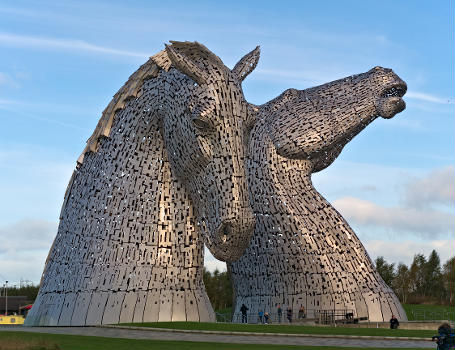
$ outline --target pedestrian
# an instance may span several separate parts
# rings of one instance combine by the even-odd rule
[[[390,329],[397,329],[399,326],[399,322],[397,318],[396,319],[395,315],[392,315],[391,319],[390,320]]]
[[[287,318],[290,324],[291,322],[292,324],[292,316],[293,312],[291,307],[288,307],[287,312]]]
[[[263,319],[264,313],[262,310],[259,310],[258,315],[258,323],[262,324],[263,323]]]
[[[270,316],[268,312],[265,312],[264,317],[265,324],[269,324],[270,320]]]
[[[305,309],[303,305],[301,305],[301,306],[298,313],[298,318],[301,319],[305,318],[306,317],[305,313]]]
[[[281,323],[282,317],[282,309],[280,304],[278,304],[277,309],[278,323]]]
[[[242,323],[247,323],[247,312],[249,309],[244,305],[246,304],[242,304],[241,308],[240,309],[242,316]]]

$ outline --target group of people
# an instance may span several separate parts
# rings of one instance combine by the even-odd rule
[[[263,324],[267,324],[272,323],[271,316],[268,312],[264,312],[261,308],[258,313],[258,323]],[[242,315],[242,323],[248,323],[247,311],[249,310],[244,303],[241,305],[240,311]],[[277,309],[276,311],[278,324],[282,322],[283,313],[283,309],[281,305],[277,305]],[[293,317],[293,310],[290,306],[286,310],[286,318],[290,324],[292,323]],[[306,318],[305,308],[302,304],[298,311],[298,319],[302,319]]]

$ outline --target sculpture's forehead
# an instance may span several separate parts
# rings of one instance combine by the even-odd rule
[[[194,92],[190,102],[190,109],[194,112],[198,112],[203,115],[214,115],[226,117],[230,116],[231,114],[240,117],[244,117],[242,111],[246,111],[246,108],[241,108],[247,104],[242,91],[236,83],[225,83],[221,82],[220,84],[212,84],[202,87],[197,87]]]
[[[197,88],[193,94],[190,100],[189,108],[193,113],[197,113],[202,114],[212,113],[216,111],[217,103],[219,100],[216,95],[216,91],[211,88],[205,87],[203,88]]]

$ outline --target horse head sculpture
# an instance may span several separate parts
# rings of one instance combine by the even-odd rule
[[[219,58],[199,43],[174,43],[166,48],[166,52],[174,67],[194,80],[189,93],[180,94],[176,92],[165,94],[166,100],[160,112],[162,116],[164,128],[163,136],[169,153],[170,163],[177,176],[183,180],[188,189],[196,209],[198,224],[206,239],[206,245],[215,257],[224,261],[233,261],[238,259],[246,248],[252,235],[255,221],[250,206],[245,173],[245,163],[249,133],[255,121],[254,110],[246,103],[240,83],[256,66],[259,55],[259,48],[255,49],[241,60],[232,71],[225,66]]]
[[[313,88],[302,90],[289,89],[276,99],[266,104],[262,109],[269,111],[268,121],[270,122],[269,133],[277,150],[278,154],[290,158],[311,160],[314,167],[313,172],[324,169],[333,162],[347,143],[370,123],[379,116],[388,119],[405,109],[405,103],[401,97],[405,94],[407,88],[406,83],[402,80],[390,69],[376,67],[367,72],[352,76]]]
[[[277,304],[292,308],[296,316],[299,307],[304,306],[309,318],[332,314],[339,319],[348,313],[358,320],[388,321],[393,314],[406,321],[406,315],[393,291],[386,285],[376,270],[365,249],[347,222],[314,187],[310,175],[331,165],[348,142],[379,116],[387,119],[402,111],[406,106],[402,98],[406,91],[406,84],[390,69],[376,67],[365,73],[352,76],[306,90],[289,89],[273,100],[258,107],[258,120],[251,133],[249,156],[247,163],[249,187],[256,219],[255,233],[244,255],[237,261],[230,264],[235,292],[235,313],[238,318],[240,307],[244,303],[253,314],[259,310],[274,311]]]
[[[118,92],[105,110],[76,167],[65,195],[58,232],[46,262],[38,297],[26,320],[27,325],[89,325],[125,322],[168,321],[214,321],[215,317],[202,280],[204,239],[214,256],[221,260],[232,261],[240,257],[247,246],[253,233],[255,221],[249,202],[245,168],[249,133],[255,121],[255,111],[246,103],[240,83],[255,67],[259,58],[259,47],[249,53],[230,71],[218,57],[201,44],[189,42],[173,42],[137,70]]]

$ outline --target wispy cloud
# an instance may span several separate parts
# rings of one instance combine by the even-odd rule
[[[409,183],[406,187],[404,195],[404,203],[411,208],[430,208],[435,205],[442,205],[452,207],[455,203],[455,189],[454,185],[455,173],[455,169],[453,165],[440,169],[435,169],[426,176],[415,180]]]
[[[24,278],[32,281],[38,284],[47,254],[57,231],[58,223],[37,219],[24,219],[9,225],[0,226],[0,238],[2,242],[2,246],[0,249],[0,266],[2,266],[2,279],[8,279],[13,284]]]
[[[17,116],[38,121],[56,125],[62,127],[75,129],[85,131],[90,131],[90,129],[71,123],[66,122],[58,120],[40,116],[35,113],[30,113],[21,111],[16,108],[12,108],[12,106],[22,106],[23,104],[18,101],[8,100],[0,100],[0,110],[3,110],[9,112],[8,114],[4,114],[0,115],[0,118],[16,118]]]
[[[4,99],[0,99],[0,109],[3,106],[15,105],[18,104],[18,101]]]
[[[437,251],[441,259],[441,263],[444,263],[454,255],[454,241],[450,239],[446,240],[417,241],[415,240],[403,240],[390,242],[388,241],[374,239],[372,240],[364,240],[363,242],[369,254],[373,260],[382,255],[387,261],[397,263],[401,262],[410,265],[412,262],[414,255],[418,253],[422,253],[427,256],[430,254],[433,249]]]
[[[408,233],[425,238],[435,237],[455,231],[454,221],[455,216],[451,214],[437,210],[395,207],[384,207],[369,201],[353,197],[344,197],[333,202],[334,206],[351,222],[358,225],[370,228],[372,227],[385,229],[395,233],[400,232]]]
[[[3,86],[17,88],[19,87],[19,85],[9,74],[0,72],[0,86]],[[0,101],[1,103],[1,99]]]
[[[334,205],[349,221],[358,226],[362,226],[367,231],[373,228],[386,232],[403,233],[409,233],[415,236],[427,239],[441,237],[446,234],[453,236],[455,231],[453,208],[455,201],[455,194],[453,185],[454,171],[453,165],[436,169],[425,175],[412,179],[400,185],[398,204],[390,206],[377,204],[375,200],[367,200],[350,196],[344,196],[334,201]]]
[[[450,98],[444,98],[425,93],[411,91],[406,93],[405,97],[413,99],[421,100],[421,101],[434,103],[441,104],[453,104],[454,100]]]
[[[65,50],[90,53],[118,56],[122,56],[146,59],[149,55],[145,53],[132,51],[121,50],[114,48],[97,45],[82,40],[74,39],[66,39],[43,37],[20,35],[9,33],[0,33],[0,45],[4,46],[21,47],[43,49]]]

